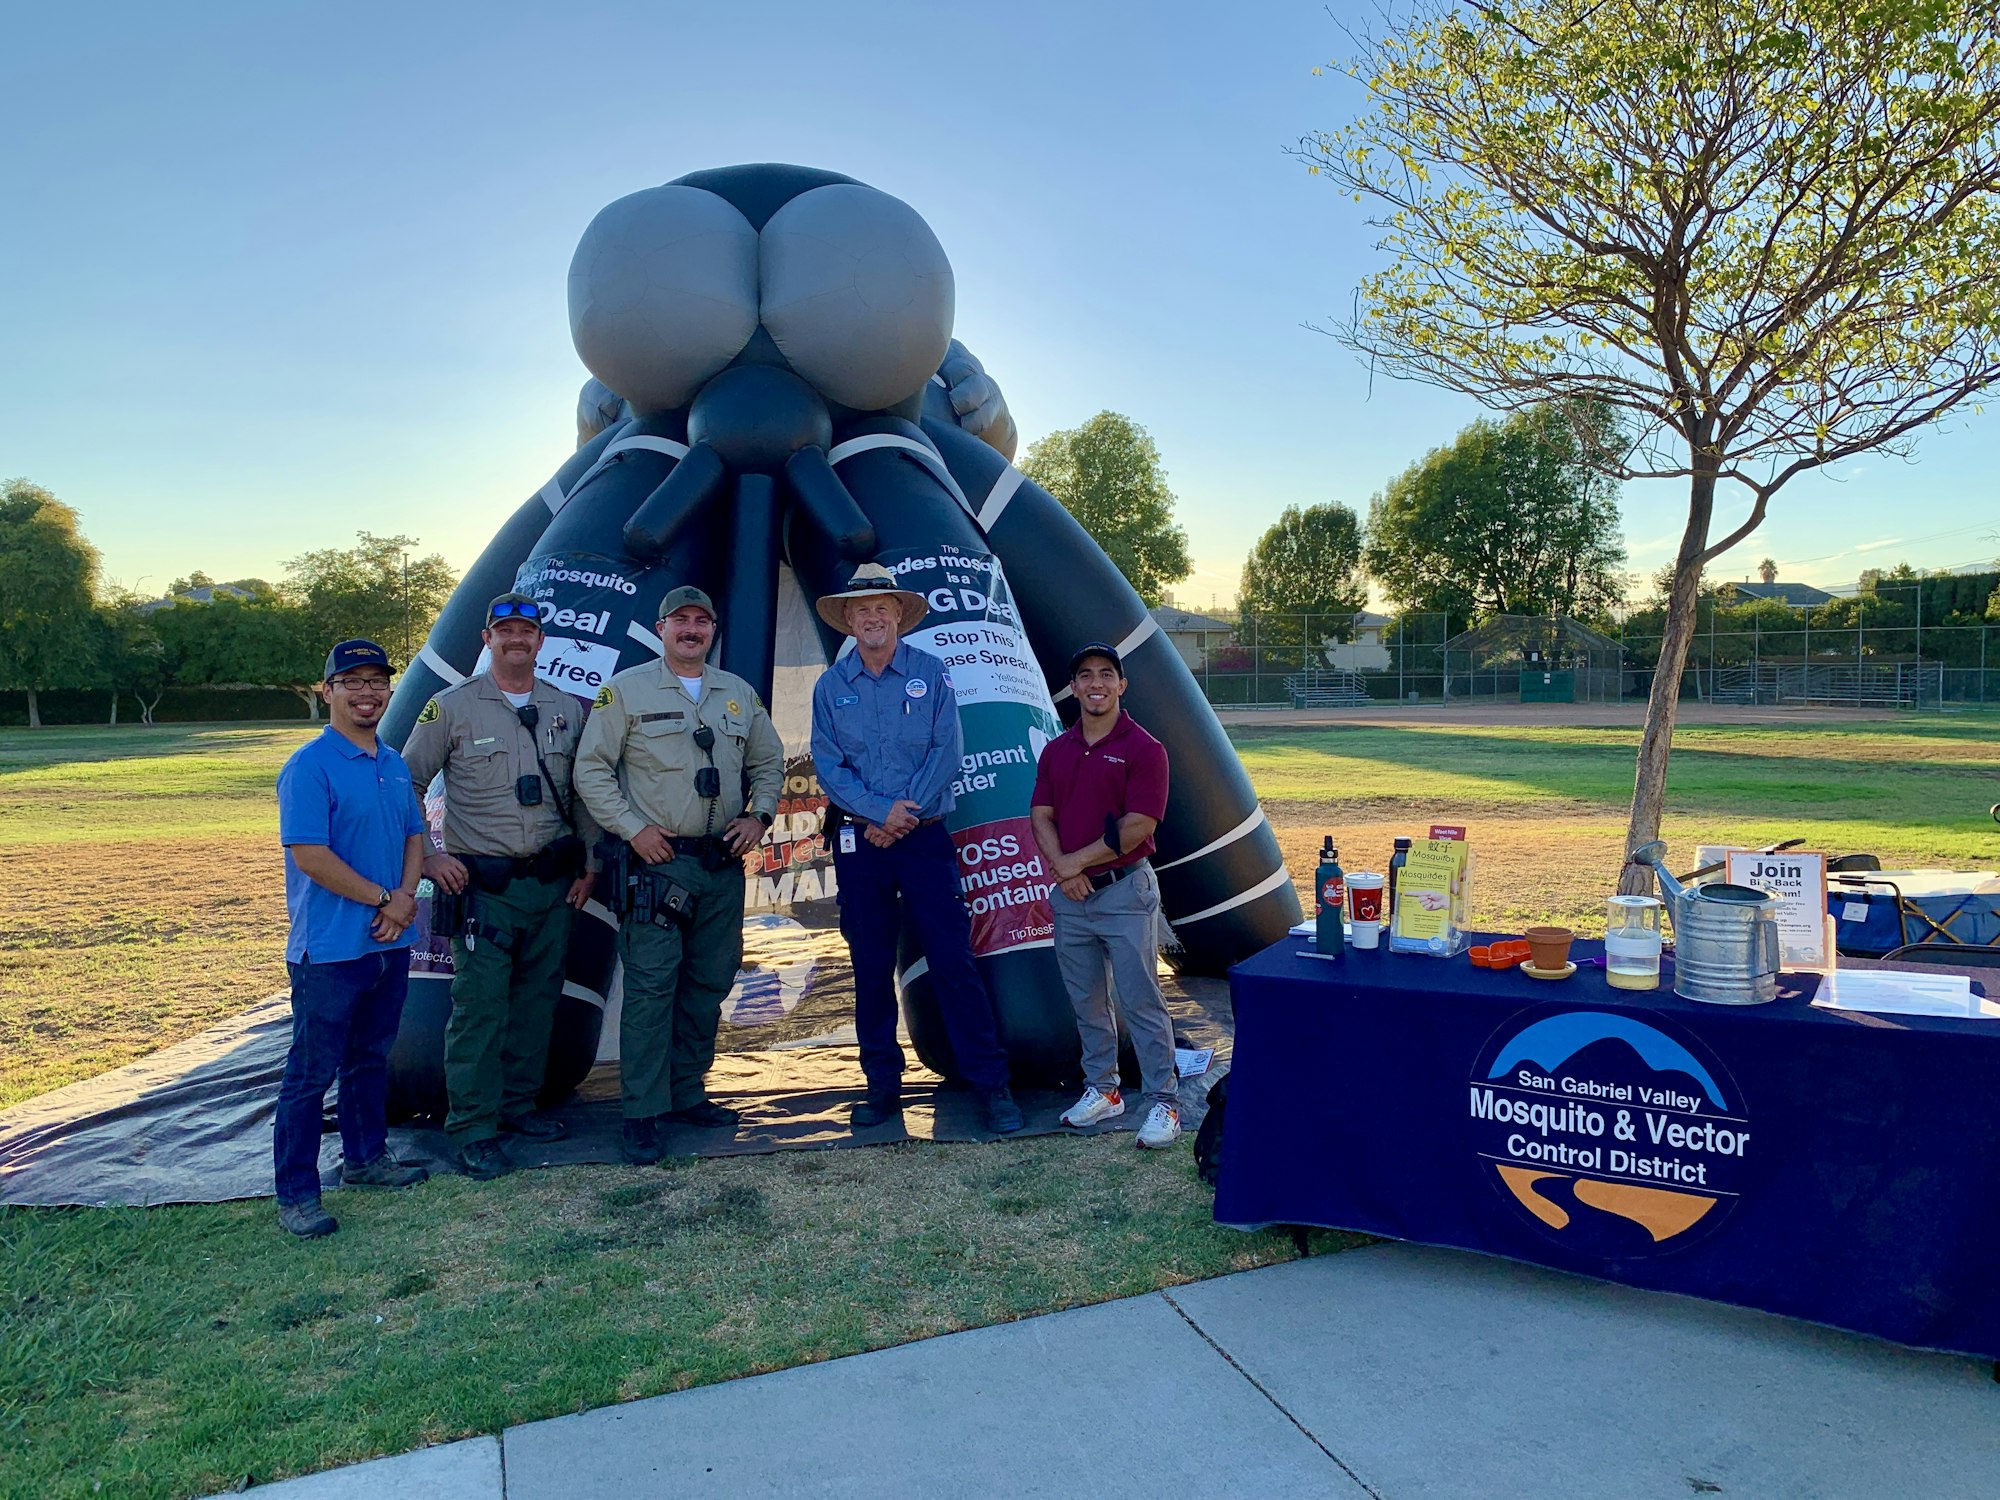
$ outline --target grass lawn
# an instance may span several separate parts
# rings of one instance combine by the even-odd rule
[[[296,1245],[275,1231],[268,1202],[142,1211],[0,1210],[0,1496],[182,1496],[489,1430],[505,1424],[1080,1304],[1291,1257],[1289,1238],[1217,1231],[1186,1150],[1158,1158],[1117,1137],[810,1154],[522,1173],[490,1186],[443,1180],[397,1196],[337,1195],[344,1230],[330,1241]],[[0,732],[0,1106],[179,1040],[282,985],[283,904],[271,787],[280,762],[310,730],[298,727]],[[1295,871],[1308,876],[1321,832],[1334,832],[1349,869],[1382,865],[1393,837],[1436,821],[1467,822],[1481,859],[1475,909],[1483,924],[1514,929],[1543,918],[1597,922],[1620,855],[1636,732],[1622,729],[1246,727],[1233,732]],[[1682,864],[1698,843],[1804,837],[1814,849],[1879,852],[1889,863],[1995,864],[2000,838],[1984,809],[2000,795],[2000,716],[1870,724],[1686,729],[1678,738],[1666,831]]]

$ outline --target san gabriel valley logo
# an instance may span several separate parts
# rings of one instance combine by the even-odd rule
[[[1744,1100],[1721,1063],[1694,1038],[1674,1036],[1661,1026],[1604,1010],[1530,1011],[1499,1029],[1481,1051],[1469,1082],[1469,1121],[1482,1175],[1542,1232],[1570,1249],[1607,1258],[1626,1258],[1683,1247],[1721,1225],[1749,1181],[1753,1134]]]

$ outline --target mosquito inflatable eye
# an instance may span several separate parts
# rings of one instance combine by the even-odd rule
[[[642,414],[685,405],[702,385],[728,365],[748,343],[758,324],[758,234],[740,212],[721,197],[698,188],[671,184],[628,195],[604,208],[585,230],[570,267],[568,294],[572,339],[590,372]]]
[[[946,354],[953,326],[955,291],[950,263],[930,227],[906,203],[861,184],[833,184],[802,193],[777,209],[761,232],[760,297],[763,324],[793,369],[829,400],[860,411],[885,409],[921,391]]]

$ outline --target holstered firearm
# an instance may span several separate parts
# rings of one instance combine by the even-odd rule
[[[629,843],[609,836],[599,846],[600,868],[598,889],[607,907],[623,920],[628,918],[640,924],[686,926],[693,920],[693,896],[664,870],[653,867],[632,853]]]

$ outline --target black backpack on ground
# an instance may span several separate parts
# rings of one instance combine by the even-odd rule
[[[1225,1123],[1229,1077],[1226,1073],[1206,1093],[1206,1111],[1194,1141],[1194,1154],[1199,1178],[1213,1189],[1219,1178],[1221,1145]]]

